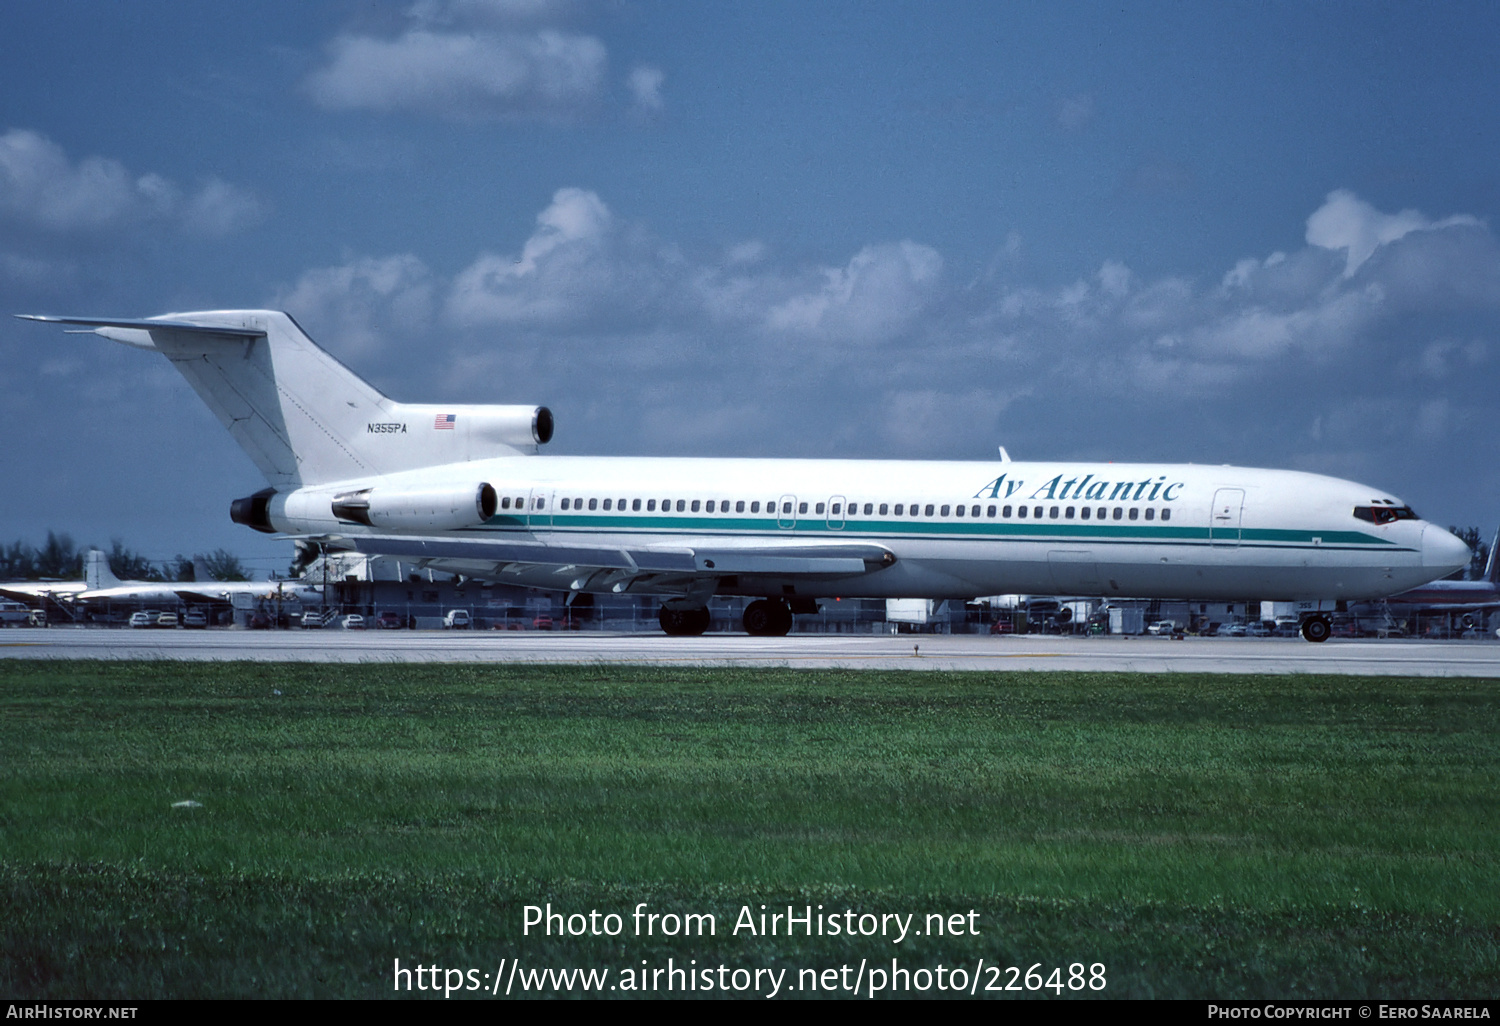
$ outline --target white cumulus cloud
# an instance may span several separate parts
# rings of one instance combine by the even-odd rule
[[[391,39],[360,35],[340,35],[329,45],[329,63],[311,76],[306,84],[313,99],[326,109],[363,109],[386,113],[410,112],[463,120],[566,116],[591,104],[600,92],[607,65],[606,47],[595,37],[546,29],[522,31],[486,28],[469,31],[443,31],[419,25]]]
[[[652,113],[660,111],[664,105],[661,92],[664,81],[664,73],[658,68],[647,66],[638,66],[632,70],[627,78],[627,84],[637,108],[643,112]]]
[[[413,255],[359,258],[343,265],[311,269],[272,300],[273,307],[291,312],[316,338],[347,354],[376,354],[391,345],[394,335],[424,336],[430,329],[434,313],[435,281],[425,265]]]
[[[907,240],[863,247],[844,267],[823,269],[821,287],[788,297],[766,312],[765,324],[773,330],[809,336],[863,342],[886,341],[911,324],[933,296],[940,279],[943,261],[936,249]]]
[[[1324,248],[1346,250],[1347,260],[1344,276],[1349,278],[1371,257],[1378,247],[1398,240],[1412,232],[1444,228],[1461,225],[1472,226],[1480,224],[1476,219],[1467,215],[1458,215],[1434,222],[1415,210],[1408,209],[1395,214],[1385,214],[1346,189],[1330,192],[1324,204],[1307,219],[1306,242]]]
[[[168,222],[199,235],[224,235],[261,220],[263,207],[251,194],[219,179],[210,179],[196,191],[189,191],[157,173],[132,174],[120,161],[94,156],[73,162],[61,147],[36,131],[13,129],[0,136],[0,217],[50,232],[80,232],[101,231],[149,221]]]

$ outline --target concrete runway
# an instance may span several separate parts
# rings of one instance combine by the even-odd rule
[[[695,638],[672,638],[659,634],[364,631],[116,630],[59,628],[0,630],[0,658],[228,660],[319,662],[467,662],[656,664],[660,665],[830,667],[927,670],[1055,670],[1204,673],[1306,673],[1431,676],[1500,677],[1500,641],[1333,640],[1317,646],[1298,639],[1191,638],[1180,641],[1151,637],[1076,638],[1039,636],[795,634],[778,640],[716,633]]]

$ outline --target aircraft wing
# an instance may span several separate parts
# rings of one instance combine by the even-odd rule
[[[349,539],[360,553],[420,559],[585,568],[635,574],[662,574],[692,577],[714,577],[730,575],[803,576],[851,576],[872,572],[894,564],[896,556],[883,546],[864,543],[726,547],[722,545],[665,549],[560,546],[526,542],[375,537]]]
[[[72,598],[83,591],[83,582],[60,582],[56,584],[13,584],[0,585],[0,596],[19,601],[33,601],[45,598],[59,601]]]

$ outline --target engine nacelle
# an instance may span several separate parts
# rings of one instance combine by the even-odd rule
[[[235,523],[243,525],[264,533],[276,533],[277,529],[270,522],[270,505],[277,492],[271,488],[266,488],[250,496],[234,500],[231,505],[231,520]]]
[[[494,515],[498,507],[495,489],[487,482],[460,487],[402,490],[379,486],[338,494],[331,501],[331,513],[339,520],[377,528],[403,530],[450,530],[481,525]]]

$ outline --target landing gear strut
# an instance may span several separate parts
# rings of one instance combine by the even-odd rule
[[[1309,642],[1320,643],[1325,641],[1331,636],[1331,622],[1327,617],[1319,616],[1310,616],[1303,621],[1301,628],[1302,637]]]
[[[747,633],[753,636],[777,637],[787,635],[792,625],[792,612],[783,602],[764,599],[760,599],[751,603],[745,608],[742,618],[742,623]]]
[[[659,623],[666,634],[676,636],[694,636],[703,634],[711,624],[711,615],[708,609],[703,606],[676,609],[663,605],[659,613]]]

